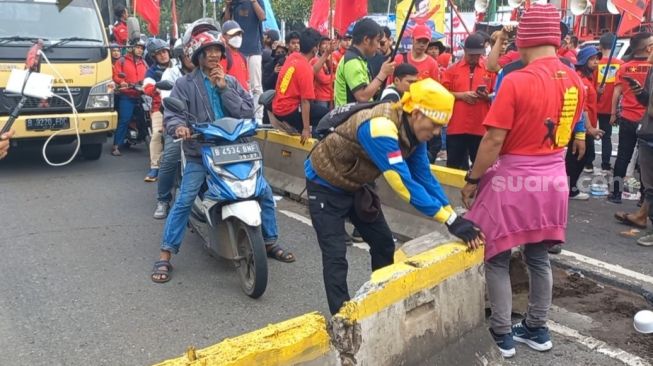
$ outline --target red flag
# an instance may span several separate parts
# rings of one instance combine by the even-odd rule
[[[172,38],[176,40],[177,39],[179,38],[178,27],[177,15],[176,8],[176,1],[172,0],[171,5],[172,28]]]
[[[633,15],[637,18],[641,18],[648,4],[648,0],[613,0],[612,2],[616,8],[621,12],[625,12],[624,11]]]
[[[334,22],[334,28],[342,35],[344,34],[351,23],[367,15],[367,0],[336,0]]]
[[[330,0],[314,0],[312,7],[311,16],[308,23],[309,27],[314,28],[323,35],[329,34],[328,23]]]
[[[160,3],[160,0],[134,0],[134,12],[145,20],[148,24],[148,30],[151,35],[155,36],[159,34]]]
[[[628,12],[624,12],[618,28],[616,33],[618,37],[622,37],[629,31],[636,27],[640,26],[641,22],[641,17],[637,17],[633,15]]]

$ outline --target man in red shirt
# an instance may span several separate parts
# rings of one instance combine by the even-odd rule
[[[128,28],[126,22],[128,16],[128,12],[125,6],[121,4],[117,4],[114,9],[114,14],[117,19],[112,29],[113,38],[114,42],[122,46],[126,46],[129,37],[128,32]]]
[[[412,35],[412,48],[410,52],[406,54],[398,54],[395,59],[395,64],[408,63],[414,66],[418,69],[418,80],[429,78],[439,81],[439,69],[437,61],[426,53],[432,36],[432,30],[426,25],[417,25],[414,29]]]
[[[315,125],[329,110],[315,103],[311,103],[315,98],[314,75],[313,68],[309,62],[316,54],[322,36],[314,29],[308,28],[300,33],[300,52],[289,54],[279,74],[276,87],[276,94],[272,103],[272,111],[277,119],[289,124],[301,133],[301,142],[305,143],[312,135],[311,126]]]
[[[464,42],[464,58],[452,66],[443,73],[442,83],[456,98],[453,115],[447,128],[447,166],[464,170],[469,170],[469,159],[474,162],[481,139],[485,133],[485,128],[482,123],[489,110],[490,104],[489,96],[494,84],[495,74],[488,71],[485,65],[485,61],[481,56],[485,54],[484,38],[477,34],[471,34]]]
[[[616,37],[614,33],[606,33],[599,39],[599,50],[604,56],[599,62],[597,73],[595,78],[598,95],[598,99],[597,110],[598,114],[599,128],[604,131],[602,139],[602,144],[601,169],[607,174],[612,168],[610,161],[612,150],[612,141],[611,137],[612,131],[612,127],[610,121],[612,110],[612,100],[614,93],[617,72],[623,63],[623,61],[615,57],[611,59],[609,71],[605,74],[608,59],[615,36]],[[601,88],[605,76],[605,83]],[[593,162],[593,159],[587,161]]]
[[[249,91],[249,76],[248,65],[246,59],[238,50],[241,47],[243,38],[243,31],[236,21],[230,20],[223,23],[223,37],[227,48],[226,57],[221,62],[223,69],[226,70],[227,74],[236,78],[245,91]]]
[[[356,22],[353,22],[348,28],[346,32],[340,39],[340,44],[337,50],[333,52],[333,62],[336,69],[341,59],[345,54],[347,50],[351,47],[353,36],[353,28]]]
[[[637,130],[640,121],[644,115],[646,108],[638,102],[635,95],[629,86],[629,80],[635,81],[644,86],[647,73],[652,66],[646,61],[653,50],[653,34],[646,32],[642,32],[634,35],[631,39],[630,44],[633,51],[633,58],[621,66],[617,73],[617,79],[613,96],[610,123],[614,125],[619,123],[619,145],[614,170],[613,193],[607,197],[609,201],[615,203],[621,203],[622,182],[631,159],[637,142]],[[617,104],[620,96],[622,96],[621,105],[621,113],[617,117]]]
[[[315,88],[315,99],[316,103],[328,109],[331,109],[333,98],[333,89],[335,77],[335,70],[332,61],[332,55],[331,40],[327,37],[323,37],[319,46],[319,56],[314,57],[310,62],[315,76],[314,80]]]

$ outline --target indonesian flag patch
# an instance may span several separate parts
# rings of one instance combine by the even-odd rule
[[[401,152],[402,151],[396,151],[394,152],[388,153],[387,158],[388,156],[388,161],[390,165],[398,164],[403,162],[403,158]]]

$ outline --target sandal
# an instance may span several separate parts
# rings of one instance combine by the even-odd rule
[[[633,221],[629,218],[629,214],[628,214],[624,212],[616,212],[614,215],[615,219],[622,224],[642,229],[646,229],[646,224],[642,225]]]
[[[280,246],[281,245],[275,244],[270,245],[266,245],[267,256],[269,257],[285,263],[291,263],[296,260],[293,254]]]
[[[173,268],[169,261],[165,260],[160,260],[155,262],[151,276],[152,281],[156,283],[164,283],[169,281],[171,277],[170,273],[173,269]],[[161,269],[163,267],[166,269]]]
[[[111,155],[114,156],[121,156],[121,154],[119,150],[119,149],[116,148],[112,150]]]

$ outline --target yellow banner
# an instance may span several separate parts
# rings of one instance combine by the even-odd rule
[[[445,0],[416,0],[415,4],[404,34],[404,40],[409,42],[412,34],[412,29],[417,25],[424,24],[430,27],[433,32],[439,33],[439,35],[434,33],[433,38],[441,38],[445,30]],[[403,25],[407,13],[410,6],[411,0],[404,0],[397,3],[396,14],[396,21],[397,31],[399,31]]]

